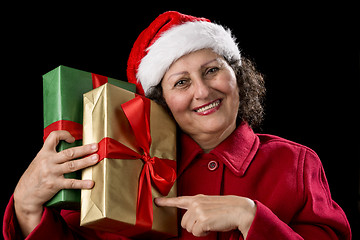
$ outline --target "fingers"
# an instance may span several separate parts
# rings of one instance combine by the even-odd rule
[[[98,149],[98,144],[92,144],[76,147],[66,149],[60,152],[56,152],[56,147],[61,140],[71,143],[75,141],[75,140],[68,131],[54,131],[50,133],[43,146],[21,177],[15,189],[17,199],[22,199],[23,206],[35,206],[42,209],[43,204],[53,197],[60,189],[90,189],[94,186],[94,182],[91,180],[66,179],[63,174],[76,171],[93,165],[97,163],[99,156],[95,153]]]
[[[82,146],[69,148],[62,151],[58,153],[56,151],[56,147],[61,140],[71,143],[75,141],[75,138],[71,136],[71,135],[68,131],[60,130],[58,131],[54,131],[50,133],[43,146],[42,152],[53,152],[57,153],[53,159],[55,163],[62,163],[88,155],[95,153],[98,149],[98,144],[96,143],[86,145]],[[67,168],[73,171],[72,169],[77,169],[75,163],[69,162],[67,164]],[[70,171],[65,171],[68,172]]]
[[[155,203],[159,206],[177,207],[179,208],[186,209],[181,221],[181,226],[189,232],[198,237],[205,236],[211,232],[216,231],[224,232],[239,228],[243,234],[246,234],[255,216],[256,208],[253,207],[254,203],[251,205],[252,200],[236,196],[213,196],[197,195],[195,196],[185,196],[173,198],[159,198],[155,199]],[[239,221],[239,216],[244,220]]]
[[[175,207],[187,210],[192,201],[191,202],[191,197],[185,196],[180,196],[182,197],[167,198],[163,197],[157,198],[155,200],[156,205],[163,207]]]
[[[62,130],[58,130],[60,131],[55,131],[51,132],[45,141],[44,144],[43,148],[47,149],[48,150],[54,150],[55,152],[56,147],[61,139],[69,143],[73,143],[75,140],[75,139],[68,131]]]
[[[98,150],[98,144],[96,143],[92,143],[94,144],[90,144],[82,146],[69,148],[62,151],[58,153],[56,159],[54,160],[58,163],[61,163],[66,162],[70,160],[75,159],[94,153]],[[71,164],[73,163],[69,163],[69,166],[72,167]]]
[[[64,182],[63,180],[62,183],[61,189],[89,189],[93,188],[94,184],[94,181],[90,180],[86,180],[68,179],[64,178]]]
[[[155,202],[158,206],[169,207],[175,207],[187,210],[183,216],[181,222],[181,226],[189,232],[198,237],[205,236],[209,233],[210,230],[207,224],[206,225],[208,219],[203,213],[201,205],[199,202],[199,199],[203,198],[203,195],[199,195],[195,196],[184,196],[172,198],[155,198]]]
[[[192,196],[180,196],[182,197],[167,198],[163,197],[159,198],[156,198],[155,201],[156,205],[163,207],[175,207],[183,209],[188,210],[193,202],[194,197]],[[186,211],[183,217],[181,222],[181,226],[188,231],[188,232],[193,233],[193,229],[196,224],[196,216],[189,211]],[[200,234],[197,236],[205,236]]]
[[[44,143],[43,150],[46,151],[51,152],[53,161],[56,165],[53,165],[54,172],[54,176],[57,175],[61,177],[61,181],[57,188],[64,189],[90,189],[94,186],[94,182],[91,180],[86,180],[68,179],[63,177],[63,174],[77,171],[93,165],[97,163],[99,158],[98,154],[94,153],[98,150],[98,144],[96,143],[66,149],[60,152],[56,152],[56,147],[61,140],[71,143],[75,141],[69,132],[61,130],[51,132],[48,137]],[[84,156],[87,157],[80,158]]]
[[[87,167],[91,166],[97,163],[99,158],[98,154],[93,154],[82,159],[76,160],[67,161],[60,165],[63,173],[67,173],[74,172],[78,170],[83,169]]]
[[[203,225],[200,221],[197,220],[198,216],[192,213],[192,211],[187,211],[183,216],[181,223],[182,228],[186,229],[189,233],[191,233],[195,236],[199,237],[201,236],[205,236],[208,232],[201,230],[200,230]]]

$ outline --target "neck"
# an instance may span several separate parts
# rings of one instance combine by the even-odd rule
[[[199,146],[203,149],[205,153],[208,153],[217,146],[229,136],[230,136],[232,132],[236,129],[236,124],[232,124],[227,128],[222,131],[218,131],[213,133],[205,133],[189,134],[192,139],[199,144]]]

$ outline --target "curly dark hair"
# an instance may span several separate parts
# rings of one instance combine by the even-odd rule
[[[266,91],[264,82],[264,78],[262,74],[256,70],[255,66],[251,60],[245,57],[241,57],[241,61],[233,61],[225,59],[235,72],[238,86],[239,88],[239,96],[240,102],[238,112],[237,119],[238,125],[241,121],[245,121],[253,128],[260,127],[262,121],[264,117],[264,113],[263,102],[265,95]],[[151,89],[150,94],[146,96],[164,107],[169,113],[171,116],[171,112],[167,105],[163,96],[161,81],[159,84]]]

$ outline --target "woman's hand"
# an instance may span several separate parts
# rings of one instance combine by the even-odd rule
[[[56,147],[60,140],[64,140],[70,144],[76,140],[66,131],[53,131],[47,138],[42,148],[19,180],[14,192],[14,203],[17,219],[25,237],[38,225],[41,219],[43,210],[43,204],[50,200],[60,189],[91,189],[95,183],[91,180],[86,180],[68,179],[64,178],[63,174],[73,172],[95,164],[98,159],[98,155],[93,153],[97,151],[97,144],[91,144],[67,149],[60,152],[56,152]],[[84,156],[88,156],[84,158],[73,160]]]
[[[182,219],[181,226],[191,233],[195,236],[205,236],[212,231],[217,231],[224,232],[236,229],[240,230],[245,239],[255,216],[256,210],[256,204],[251,200],[247,198],[236,196],[213,196],[197,195],[195,196],[184,196],[173,198],[156,198],[155,203],[159,206],[175,207],[187,210]]]

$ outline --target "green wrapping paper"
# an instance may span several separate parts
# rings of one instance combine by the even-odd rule
[[[135,92],[135,85],[133,84],[118,80],[64,66],[60,66],[43,75],[43,91],[44,113],[44,140],[52,130],[68,129],[62,125],[57,123],[65,121],[76,125],[81,126],[83,122],[83,94],[102,84],[107,82],[130,91]],[[62,189],[54,197],[45,204],[45,206],[66,209],[80,209],[80,190],[68,189]],[[81,134],[78,134],[81,136],[75,142],[71,144],[61,141],[57,147],[57,151],[61,151],[68,148],[82,145]],[[65,174],[63,177],[81,179],[81,171]]]

